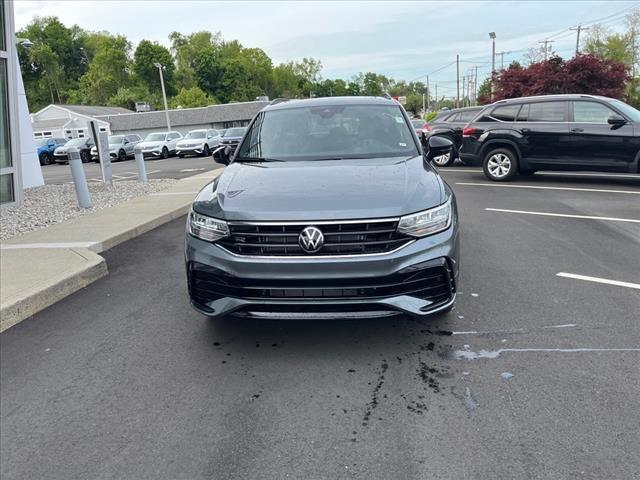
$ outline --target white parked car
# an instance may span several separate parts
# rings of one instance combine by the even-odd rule
[[[167,158],[176,152],[176,143],[183,138],[179,132],[175,131],[170,131],[168,132],[157,132],[149,133],[144,140],[138,144],[145,158]]]
[[[214,148],[218,146],[220,138],[220,133],[214,129],[199,129],[190,131],[189,131],[185,137],[177,143],[176,150],[177,155],[181,158],[187,155],[196,155],[209,156]]]

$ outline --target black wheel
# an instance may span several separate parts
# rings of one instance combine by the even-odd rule
[[[82,152],[81,150],[80,156],[82,163],[88,163],[90,160],[91,162],[91,156],[89,151],[87,150],[83,150]]]
[[[52,163],[53,159],[50,153],[48,152],[43,152],[40,156],[40,164],[43,165],[49,165]]]
[[[206,156],[205,157],[210,155],[210,150],[208,144],[205,144],[203,150],[202,156]]]
[[[518,171],[518,163],[517,158],[513,151],[507,148],[498,148],[489,151],[485,156],[483,163],[483,170],[485,174],[490,180],[497,181],[508,181],[514,178]]]
[[[163,147],[162,152],[162,157],[163,159],[167,159],[169,156],[169,151],[167,147]]]
[[[125,151],[121,149],[118,153],[118,160],[121,161],[125,161],[127,158],[126,152]]]
[[[183,154],[178,154],[179,159],[180,158],[184,158],[185,155]]]

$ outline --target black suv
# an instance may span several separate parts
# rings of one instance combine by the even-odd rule
[[[266,107],[254,118],[232,157],[220,161],[228,165],[220,176],[197,195],[188,218],[186,240],[186,266],[190,300],[195,309],[212,318],[228,315],[262,317],[368,317],[402,313],[420,317],[453,308],[458,270],[458,219],[454,193],[430,164],[432,156],[446,154],[452,143],[437,136],[429,140],[428,151],[423,150],[403,106],[390,99],[370,97],[330,97],[305,100],[283,101]],[[228,156],[229,147],[221,151]]]
[[[583,170],[638,173],[640,152],[640,111],[619,100],[591,95],[574,94],[570,95],[554,95],[502,100],[486,107],[463,129],[463,143],[459,157],[467,165],[482,165],[486,176],[493,181],[509,181],[518,173],[527,175],[539,170],[561,170],[570,171]]]
[[[455,145],[451,154],[444,155],[433,158],[433,162],[440,167],[446,167],[452,164],[458,156],[458,151],[462,144],[462,135],[463,127],[481,111],[484,107],[468,107],[445,111],[440,113],[431,121],[426,124],[422,129],[424,141],[433,136],[440,136],[448,139]]]

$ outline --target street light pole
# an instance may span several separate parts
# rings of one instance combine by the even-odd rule
[[[164,103],[166,120],[167,126],[168,131],[171,131],[171,127],[168,109],[167,99],[162,70],[165,68],[159,63],[153,63],[158,69],[160,77],[162,91]]]
[[[490,32],[489,35],[490,39],[492,39],[492,59],[491,82],[491,86],[490,99],[493,103],[494,94],[495,90],[495,59],[496,53],[495,46],[496,32]]]

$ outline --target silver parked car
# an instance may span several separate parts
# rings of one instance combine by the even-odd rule
[[[196,155],[209,156],[212,150],[218,146],[221,136],[218,130],[212,129],[199,129],[195,130],[189,131],[185,137],[176,144],[176,154],[181,158],[187,155]]]
[[[112,161],[116,160],[123,161],[134,156],[134,149],[136,145],[142,141],[141,137],[136,134],[129,134],[127,135],[117,135],[109,136],[108,140],[109,146],[109,153]],[[92,161],[99,162],[97,147],[95,145],[91,150]]]
[[[149,133],[143,141],[139,145],[145,158],[167,158],[176,152],[176,143],[184,137],[178,131],[170,131],[168,132],[157,132]]]

